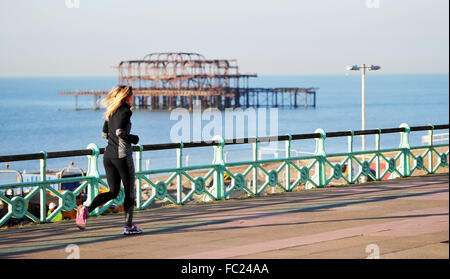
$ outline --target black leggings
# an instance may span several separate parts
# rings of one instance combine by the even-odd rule
[[[123,182],[125,196],[124,203],[125,221],[128,226],[132,225],[133,212],[135,201],[135,193],[134,189],[135,173],[133,159],[131,155],[127,156],[128,157],[117,159],[104,157],[103,160],[105,171],[106,171],[107,181],[110,190],[95,197],[91,204],[87,208],[89,212],[92,212],[95,208],[117,197],[120,191],[121,181]]]

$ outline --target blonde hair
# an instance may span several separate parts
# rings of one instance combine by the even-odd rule
[[[104,114],[105,119],[108,120],[123,103],[126,99],[128,96],[132,95],[132,88],[131,86],[119,85],[119,86],[110,91],[107,96],[101,99],[100,101],[101,105],[105,106],[106,107],[106,111]]]

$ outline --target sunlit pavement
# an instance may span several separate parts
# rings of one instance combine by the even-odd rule
[[[179,259],[252,258],[258,259],[295,258],[333,259],[338,258],[350,259],[357,258],[412,258],[416,259],[431,258],[449,258],[449,174],[441,174],[358,185],[333,187],[247,198],[151,209],[134,213],[136,224],[144,228],[144,234],[136,236],[122,236],[124,218],[121,213],[88,219],[87,231],[79,231],[73,220],[50,224],[33,225],[0,231],[0,258],[7,258],[128,258],[175,258]]]

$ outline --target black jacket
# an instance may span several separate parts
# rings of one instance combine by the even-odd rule
[[[108,139],[108,144],[105,150],[104,157],[113,158],[122,158],[132,155],[131,144],[137,144],[139,140],[139,136],[130,134],[131,126],[131,122],[130,120],[132,113],[128,104],[124,102],[108,120],[104,122],[103,130],[102,134],[105,139]]]

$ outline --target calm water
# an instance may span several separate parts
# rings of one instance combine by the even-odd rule
[[[43,150],[47,152],[78,149],[84,149],[90,143],[94,143],[103,148],[107,142],[101,138],[102,116],[103,111],[86,110],[74,111],[74,96],[58,96],[58,90],[85,89],[109,89],[115,86],[117,77],[75,78],[0,78],[0,155],[34,153]],[[449,83],[448,74],[439,74],[389,75],[378,73],[367,73],[366,106],[366,129],[398,127],[403,121],[410,125],[445,124],[449,123]],[[250,87],[318,87],[317,108],[278,109],[278,134],[312,133],[318,128],[322,128],[326,131],[357,130],[361,129],[361,79],[359,73],[350,75],[260,76],[250,81]],[[170,120],[170,112],[135,111],[132,118],[133,125],[132,132],[139,135],[142,144],[164,143],[171,142],[170,130],[177,121]],[[144,168],[175,167],[175,150],[144,152]],[[212,162],[212,148],[193,149],[186,149],[184,155],[189,165]],[[228,161],[246,160],[251,158],[251,145],[240,145],[225,148]],[[86,170],[87,162],[85,157],[48,160],[48,169],[59,170],[73,160],[75,164]],[[345,151],[347,147],[347,139],[327,139],[326,152],[338,152]],[[314,140],[295,141],[292,149],[303,152],[314,152]],[[37,171],[39,167],[39,161],[32,162],[12,162],[10,168],[22,170]],[[399,134],[382,136],[381,148],[396,147],[399,143]],[[79,107],[89,108],[93,106],[93,97],[79,97]],[[412,144],[420,144],[423,132],[411,133]],[[374,137],[367,137],[367,149],[374,148]],[[360,140],[355,138],[355,149],[360,149]],[[273,158],[275,154],[263,154],[263,158]],[[0,169],[4,169],[6,164],[0,163]],[[222,120],[223,132],[226,124]],[[283,148],[284,144],[280,143],[278,147]],[[270,116],[268,109],[265,115]],[[269,133],[270,125],[265,132]],[[204,126],[210,121],[204,121]]]

